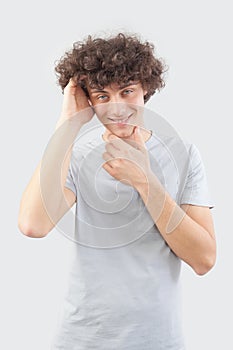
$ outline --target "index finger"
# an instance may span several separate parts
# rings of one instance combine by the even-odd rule
[[[138,149],[138,145],[135,141],[130,139],[121,138],[117,137],[119,138],[112,138],[114,139],[109,138],[109,143],[111,143],[116,149],[123,150],[129,150],[133,148],[134,149]]]

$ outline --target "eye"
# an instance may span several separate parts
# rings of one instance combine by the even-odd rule
[[[133,90],[131,89],[127,89],[123,91],[124,92],[122,93],[127,95],[133,92]]]
[[[103,100],[107,98],[107,96],[105,95],[101,95],[97,96],[98,101],[99,100]]]

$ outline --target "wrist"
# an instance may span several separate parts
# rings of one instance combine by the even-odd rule
[[[158,186],[158,189],[161,185],[155,174],[151,171],[147,172],[149,173],[143,174],[143,175],[140,180],[135,186],[135,187],[139,193],[146,192],[148,192],[149,188],[153,185],[153,187]]]
[[[81,128],[81,127],[89,121],[90,121],[94,114],[94,113],[93,109],[89,106],[85,108],[76,112],[70,113],[68,113],[62,112],[58,121],[56,125],[56,129],[64,123],[66,123],[71,125],[74,127],[76,126]]]

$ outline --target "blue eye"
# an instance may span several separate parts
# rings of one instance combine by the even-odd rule
[[[103,95],[101,95],[96,98],[102,100],[105,98],[107,98],[107,96]]]
[[[134,91],[130,89],[126,89],[128,90],[124,90],[125,95],[126,94],[128,94]]]

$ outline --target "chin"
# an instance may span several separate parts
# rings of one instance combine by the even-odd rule
[[[119,137],[129,137],[133,132],[135,126],[133,125],[126,125],[128,126],[121,127],[117,127],[107,128],[108,130],[109,131]]]

